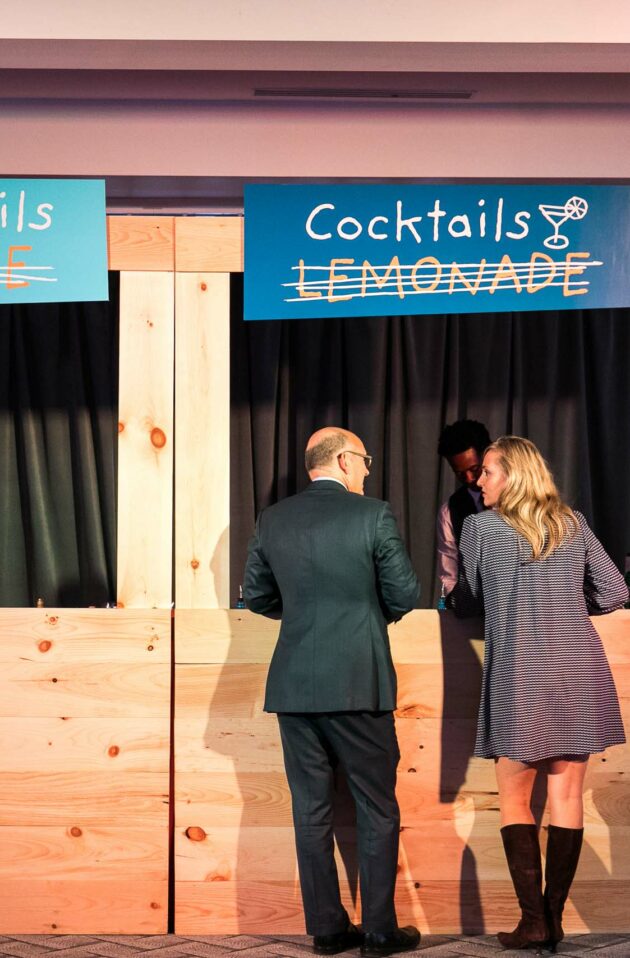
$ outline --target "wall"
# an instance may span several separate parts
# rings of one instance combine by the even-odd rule
[[[93,1],[79,8],[69,0],[52,5],[41,0],[25,9],[15,4],[5,12],[0,47],[0,101],[8,136],[0,144],[0,167],[6,175],[107,176],[111,208],[125,208],[117,180],[132,177],[146,209],[160,211],[162,202],[194,196],[203,210],[221,195],[221,182],[232,177],[232,208],[240,208],[244,180],[265,178],[468,179],[625,179],[630,173],[629,6],[621,0],[534,2],[524,5],[494,2],[472,5],[464,0],[443,4],[333,2],[208,4],[190,0],[177,7],[114,0],[106,7]],[[382,89],[427,91],[430,96],[408,101],[382,96]],[[352,96],[312,95],[313,88],[354,87]],[[307,90],[306,95],[266,96],[269,87]],[[456,92],[462,87],[471,93],[464,103]],[[126,71],[123,88],[115,84]],[[365,91],[357,103],[356,87]]]

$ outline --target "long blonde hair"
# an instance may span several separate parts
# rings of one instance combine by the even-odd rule
[[[507,482],[498,499],[495,511],[531,545],[532,559],[545,558],[558,548],[566,538],[574,536],[578,528],[578,521],[573,511],[562,501],[549,468],[536,446],[527,439],[515,436],[504,436],[499,438],[485,450],[497,452],[500,466],[507,476]]]

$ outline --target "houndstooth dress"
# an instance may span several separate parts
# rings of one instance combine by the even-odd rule
[[[549,757],[595,753],[625,741],[616,689],[599,635],[590,621],[589,614],[603,614],[622,607],[629,594],[623,578],[579,512],[579,531],[545,559],[532,561],[530,545],[492,509],[466,518],[460,540],[461,564],[458,583],[452,597],[457,615],[478,614],[485,610],[485,654],[475,753],[478,757],[504,757],[530,763]]]

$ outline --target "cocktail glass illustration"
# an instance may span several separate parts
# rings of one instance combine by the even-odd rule
[[[586,200],[577,196],[571,196],[564,205],[540,204],[538,208],[542,214],[552,226],[554,230],[554,234],[543,241],[547,248],[558,249],[565,248],[569,243],[568,237],[559,232],[561,226],[569,220],[579,220],[585,217],[588,210],[588,204]]]

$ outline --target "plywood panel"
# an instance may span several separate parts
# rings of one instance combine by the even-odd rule
[[[195,217],[175,217],[175,232],[176,242],[175,269],[179,272],[211,272],[226,273],[243,271],[243,246],[244,218],[240,216],[195,216]]]
[[[124,607],[145,608],[169,608],[172,601],[172,573],[173,400],[174,326],[174,282],[173,273],[123,272],[121,276],[120,313],[119,457],[118,464],[118,600]]]
[[[84,932],[156,933],[167,930],[168,812],[170,749],[170,610],[141,612],[124,610],[0,609],[0,629],[8,640],[2,648],[0,676],[0,779],[0,933]]]
[[[229,575],[230,347],[229,274],[189,273],[176,276],[176,431],[177,453],[175,502],[175,568],[177,605],[182,608],[217,608],[229,606]]]
[[[107,221],[108,268],[114,271],[172,271],[174,267],[174,218],[169,216],[137,216],[108,215]]]
[[[182,934],[303,932],[303,919],[296,875],[290,804],[275,718],[261,712],[267,666],[279,625],[246,612],[186,610],[177,623],[176,708],[176,931]],[[459,621],[447,614],[417,611],[389,630],[399,681],[399,708],[395,717],[401,752],[398,781],[401,823],[397,908],[401,923],[415,921],[425,932],[492,931],[513,926],[519,916],[499,837],[500,818],[493,762],[473,757],[483,649],[481,620]],[[567,927],[574,931],[627,927],[627,915],[616,899],[608,909],[607,898],[630,889],[630,788],[627,749],[615,748],[592,758],[587,780],[585,845],[572,900],[567,907]],[[628,711],[630,615],[623,612],[594,621],[608,649],[624,709]],[[338,862],[344,899],[355,917],[356,853],[351,807],[341,778],[337,822],[341,851]],[[548,813],[543,809],[542,847]]]

